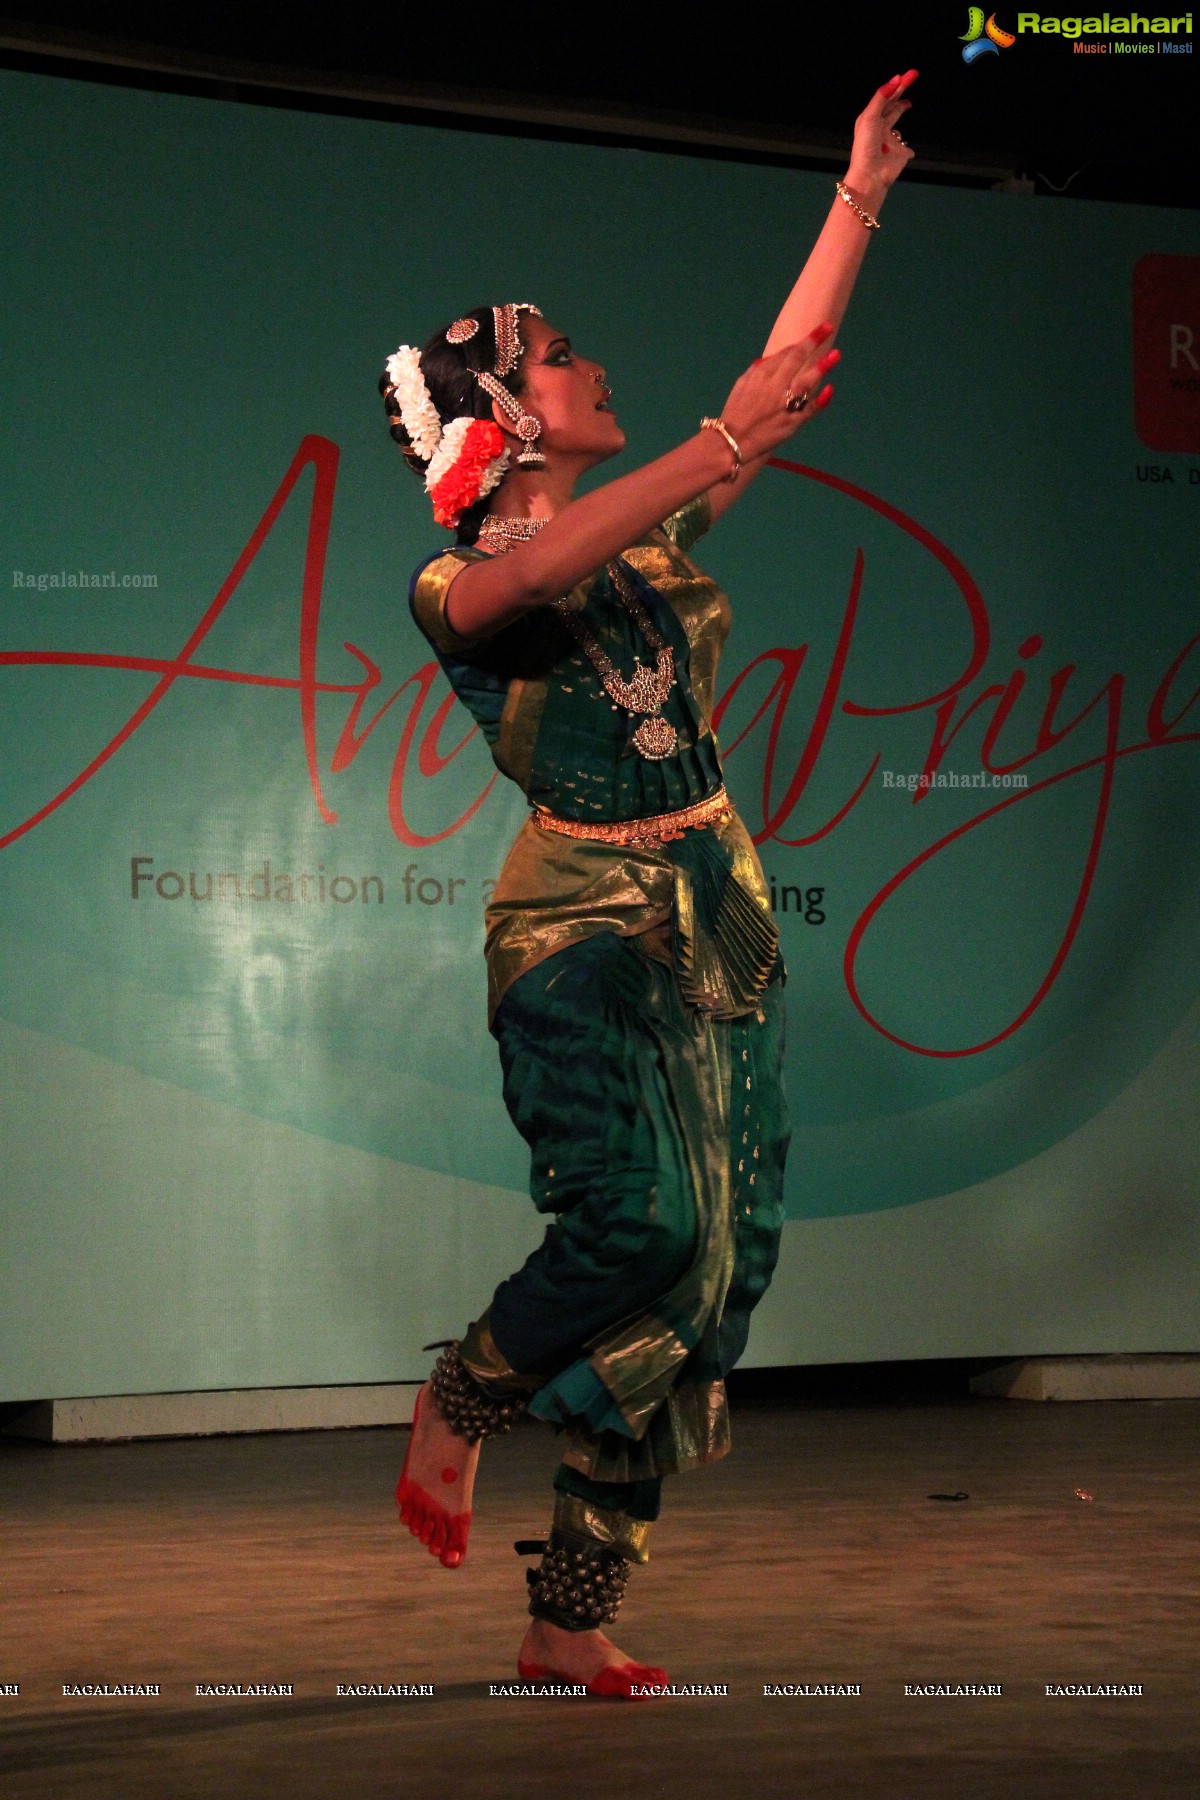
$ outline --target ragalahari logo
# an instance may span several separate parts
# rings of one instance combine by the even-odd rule
[[[997,25],[994,12],[986,18],[980,6],[970,6],[968,10],[968,31],[961,40],[965,44],[962,53],[964,61],[969,64],[984,54],[998,54],[1000,49],[1007,49],[1015,43],[1015,36],[1005,31]]]

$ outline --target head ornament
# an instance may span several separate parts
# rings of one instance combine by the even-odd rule
[[[404,429],[415,453],[427,464],[425,486],[431,498],[437,522],[454,529],[464,512],[493,490],[510,467],[511,456],[495,420],[460,417],[443,426],[422,372],[419,350],[403,344],[387,360],[388,386],[384,396],[395,395]],[[522,351],[518,317],[523,310],[542,317],[538,306],[521,301],[494,307],[495,370],[470,369],[484,391],[500,406],[524,446],[517,460],[522,467],[541,467],[546,459],[536,445],[541,427],[503,383],[516,370]],[[456,347],[472,342],[480,330],[479,320],[469,315],[454,321],[445,333],[446,341]]]

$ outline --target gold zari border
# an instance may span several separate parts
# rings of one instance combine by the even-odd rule
[[[599,1543],[618,1552],[630,1561],[643,1564],[649,1561],[648,1539],[652,1521],[632,1519],[623,1511],[601,1507],[578,1496],[560,1492],[556,1494],[553,1518],[553,1528],[576,1538]]]
[[[497,1346],[490,1331],[490,1306],[477,1321],[472,1322],[461,1340],[459,1354],[469,1374],[485,1389],[500,1393],[532,1393],[543,1384],[544,1376],[523,1374],[512,1367]]]

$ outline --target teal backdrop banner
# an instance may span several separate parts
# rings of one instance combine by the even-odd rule
[[[495,773],[406,610],[409,570],[445,538],[387,435],[375,385],[387,354],[482,301],[526,297],[606,368],[630,447],[614,474],[688,436],[759,350],[833,195],[825,175],[227,104],[3,73],[3,317],[0,917],[4,1253],[0,1284],[0,1398],[418,1378],[424,1342],[457,1333],[540,1236],[486,1023],[481,911],[525,804]],[[1200,767],[1200,239],[1194,214],[909,185],[893,192],[842,333],[836,400],[695,553],[730,594],[736,618],[717,690],[727,776],[769,873],[789,967],[790,1218],[778,1277],[756,1320],[751,1362],[1196,1348],[1200,1321],[1200,836],[1195,827]]]

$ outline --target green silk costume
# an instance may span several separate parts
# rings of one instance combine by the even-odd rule
[[[530,1410],[566,1431],[559,1502],[586,1515],[596,1536],[622,1511],[627,1554],[645,1558],[636,1521],[655,1516],[660,1477],[724,1455],[730,1443],[723,1377],[744,1349],[751,1310],[767,1287],[778,1253],[788,1122],[782,1083],[784,971],[761,865],[748,831],[731,807],[725,818],[652,844],[619,844],[563,835],[530,818],[517,835],[485,914],[489,1027],[499,1043],[507,1106],[531,1149],[533,1203],[551,1217],[544,1243],[498,1291],[461,1346],[468,1368],[482,1384],[531,1392]],[[431,557],[414,574],[409,603],[453,687],[478,722],[499,770],[519,784],[534,808],[584,826],[646,819],[719,796],[724,778],[711,717],[717,662],[731,622],[727,598],[686,554],[710,520],[703,496],[622,554],[623,571],[674,653],[675,683],[661,711],[678,734],[672,755],[647,761],[631,743],[631,715],[613,705],[593,665],[555,610],[539,607],[490,635],[462,640],[445,620],[445,595],[462,566],[486,553],[463,545]],[[603,571],[567,596],[626,677],[647,646]]]

